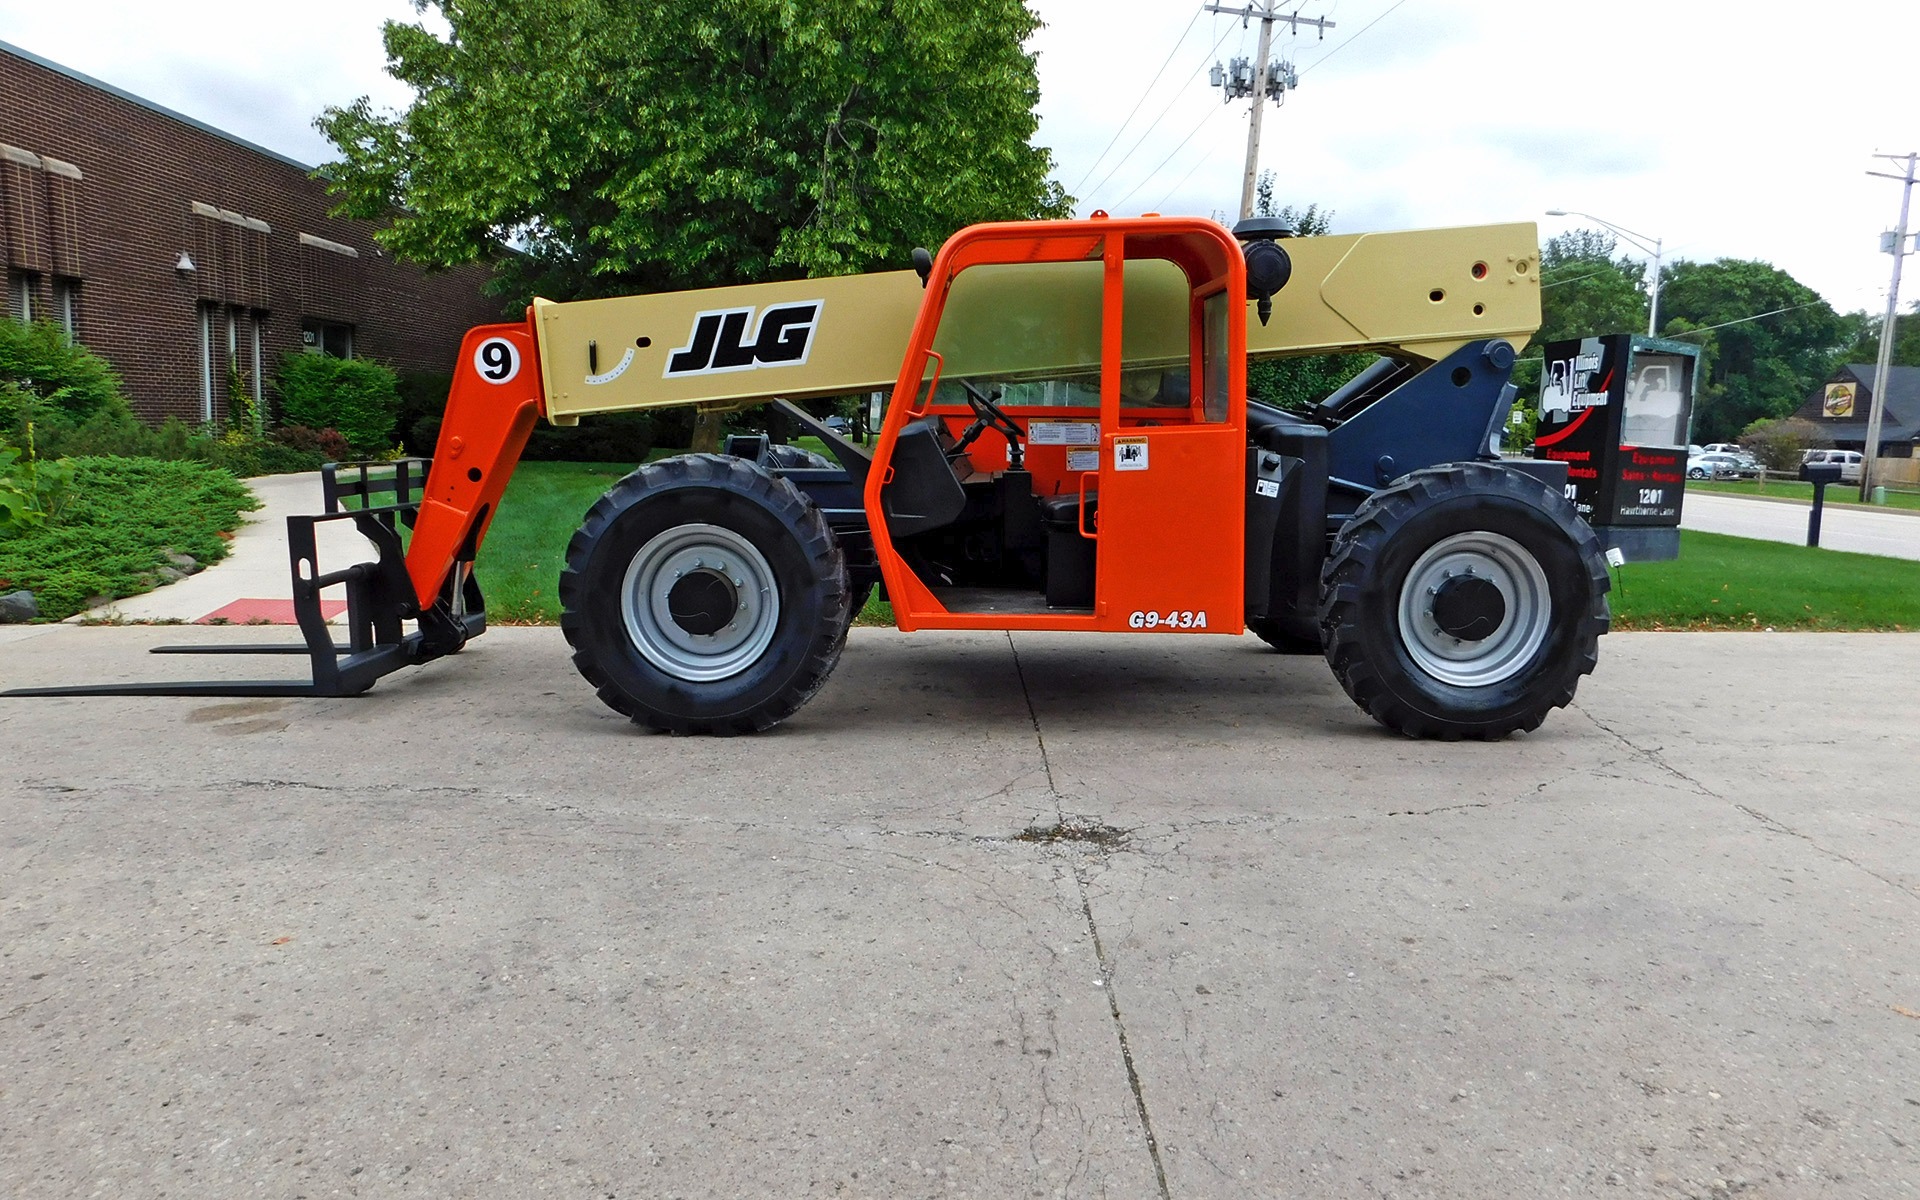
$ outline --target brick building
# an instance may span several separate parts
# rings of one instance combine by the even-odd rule
[[[6,306],[11,317],[53,319],[119,369],[136,412],[150,422],[174,415],[195,423],[226,415],[231,367],[257,400],[285,354],[306,350],[377,359],[399,370],[451,371],[461,336],[470,326],[500,320],[500,306],[480,291],[488,273],[480,266],[432,274],[395,262],[374,244],[372,223],[329,217],[330,200],[307,166],[0,42],[0,255],[6,266]]]

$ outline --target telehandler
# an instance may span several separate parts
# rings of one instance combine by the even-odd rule
[[[729,438],[724,455],[691,454],[641,465],[595,502],[568,546],[558,592],[574,662],[605,703],[649,729],[728,735],[766,729],[792,714],[824,684],[840,656],[852,616],[881,587],[900,629],[1077,630],[1161,635],[1254,633],[1279,650],[1323,652],[1348,695],[1382,725],[1410,736],[1493,738],[1532,728],[1571,699],[1609,624],[1607,568],[1598,539],[1566,499],[1566,464],[1499,457],[1516,349],[1539,325],[1536,235],[1531,224],[1304,238],[1259,218],[1229,230],[1207,219],[1094,214],[1090,219],[969,226],[905,271],[532,306],[523,322],[474,328],[465,339],[434,459],[329,466],[322,514],[288,520],[294,596],[304,646],[162,647],[167,652],[307,654],[312,681],[121,684],[34,690],[37,694],[342,695],[363,692],[385,673],[457,651],[486,625],[472,564],[534,423],[658,406],[770,403],[829,447],[838,465],[801,465],[764,435]],[[1383,357],[1305,413],[1247,401],[1247,358],[1359,351]],[[892,389],[872,451],[849,442],[792,401]],[[315,525],[350,519],[378,548],[378,560],[323,574],[316,560]],[[339,586],[348,598],[347,643],[337,644],[320,611],[321,592]]]

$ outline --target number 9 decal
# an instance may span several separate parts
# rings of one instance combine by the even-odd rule
[[[512,342],[506,338],[494,337],[483,341],[474,353],[473,364],[475,371],[488,383],[497,385],[509,382],[517,375],[520,365],[520,354]]]

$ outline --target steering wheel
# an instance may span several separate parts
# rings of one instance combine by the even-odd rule
[[[964,452],[987,428],[992,428],[1008,441],[1009,467],[1014,470],[1023,470],[1022,432],[1017,425],[996,403],[1001,393],[986,394],[969,381],[959,380],[968,397],[968,404],[976,416],[958,440],[957,449]]]

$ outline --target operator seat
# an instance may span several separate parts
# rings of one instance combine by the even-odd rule
[[[951,436],[938,416],[923,416],[903,426],[892,449],[892,477],[881,489],[882,506],[889,533],[895,537],[906,537],[950,524],[959,517],[967,502],[963,485],[946,448]],[[964,469],[968,462],[963,454],[956,465]]]

